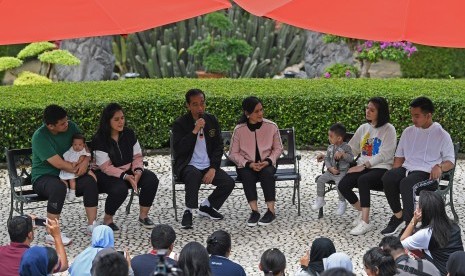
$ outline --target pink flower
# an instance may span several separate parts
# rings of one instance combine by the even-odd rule
[[[347,78],[351,77],[351,73],[350,70],[346,70],[345,75]]]
[[[325,78],[330,78],[331,76],[332,75],[328,72],[327,71],[324,75]]]

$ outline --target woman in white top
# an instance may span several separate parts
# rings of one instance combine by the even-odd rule
[[[356,131],[353,137],[349,142],[354,156],[360,155],[357,161],[357,165],[349,169],[348,172],[340,182],[338,187],[340,192],[359,213],[352,224],[354,227],[349,233],[353,235],[361,235],[373,228],[369,221],[370,199],[370,190],[383,190],[383,184],[381,179],[385,172],[392,167],[396,143],[396,131],[393,125],[389,123],[390,117],[388,103],[383,97],[372,97],[368,102],[366,109],[366,119],[368,122],[361,125]],[[360,200],[353,191],[353,187],[358,187]]]
[[[439,270],[442,276],[447,274],[446,263],[452,253],[459,251],[464,251],[461,235],[461,229],[457,224],[450,220],[446,213],[444,199],[437,193],[432,191],[422,190],[420,194],[418,205],[411,221],[407,226],[400,239],[404,248],[410,250],[423,250],[425,254],[425,258],[433,263]],[[415,227],[421,221],[421,228],[413,234]]]

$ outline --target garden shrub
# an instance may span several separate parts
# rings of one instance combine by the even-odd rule
[[[327,130],[334,122],[343,122],[349,131],[355,131],[360,124],[364,122],[364,107],[371,96],[383,96],[387,98],[391,109],[391,120],[399,136],[404,128],[411,124],[408,106],[412,99],[422,95],[430,97],[436,105],[434,120],[439,122],[451,134],[453,141],[465,143],[465,131],[462,126],[465,119],[465,94],[465,81],[457,80],[359,79],[316,79],[310,80],[288,79],[279,80],[265,79],[212,79],[208,80],[188,79],[141,79],[137,80],[71,83],[53,83],[48,85],[0,87],[0,146],[11,148],[30,147],[32,134],[42,123],[41,118],[44,107],[50,104],[59,104],[66,108],[71,119],[77,122],[88,139],[96,130],[100,113],[104,106],[111,102],[118,102],[124,107],[128,126],[134,128],[143,147],[148,149],[169,147],[169,130],[174,120],[185,112],[184,95],[189,88],[199,88],[205,91],[207,96],[207,110],[218,117],[223,130],[233,130],[241,111],[241,100],[250,95],[256,95],[263,100],[265,111],[265,117],[276,122],[280,128],[292,127],[296,128],[296,139],[298,147],[317,146],[327,145]]]
[[[418,52],[409,59],[400,61],[401,69],[403,77],[408,78],[447,78],[452,77],[461,78],[465,77],[465,49],[461,49],[445,48],[416,45]]]

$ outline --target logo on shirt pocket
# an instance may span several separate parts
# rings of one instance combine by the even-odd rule
[[[214,137],[216,136],[216,129],[210,129],[208,133],[209,133],[209,136],[213,138]]]

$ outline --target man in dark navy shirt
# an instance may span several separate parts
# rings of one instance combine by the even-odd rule
[[[174,230],[171,226],[164,224],[157,224],[153,229],[151,235],[151,239],[152,249],[149,253],[141,255],[135,256],[131,261],[131,266],[134,272],[134,276],[143,276],[152,275],[156,268],[161,258],[161,255],[164,255],[165,264],[168,266],[175,267],[177,266],[177,262],[169,257],[173,249],[176,238],[176,234]]]

